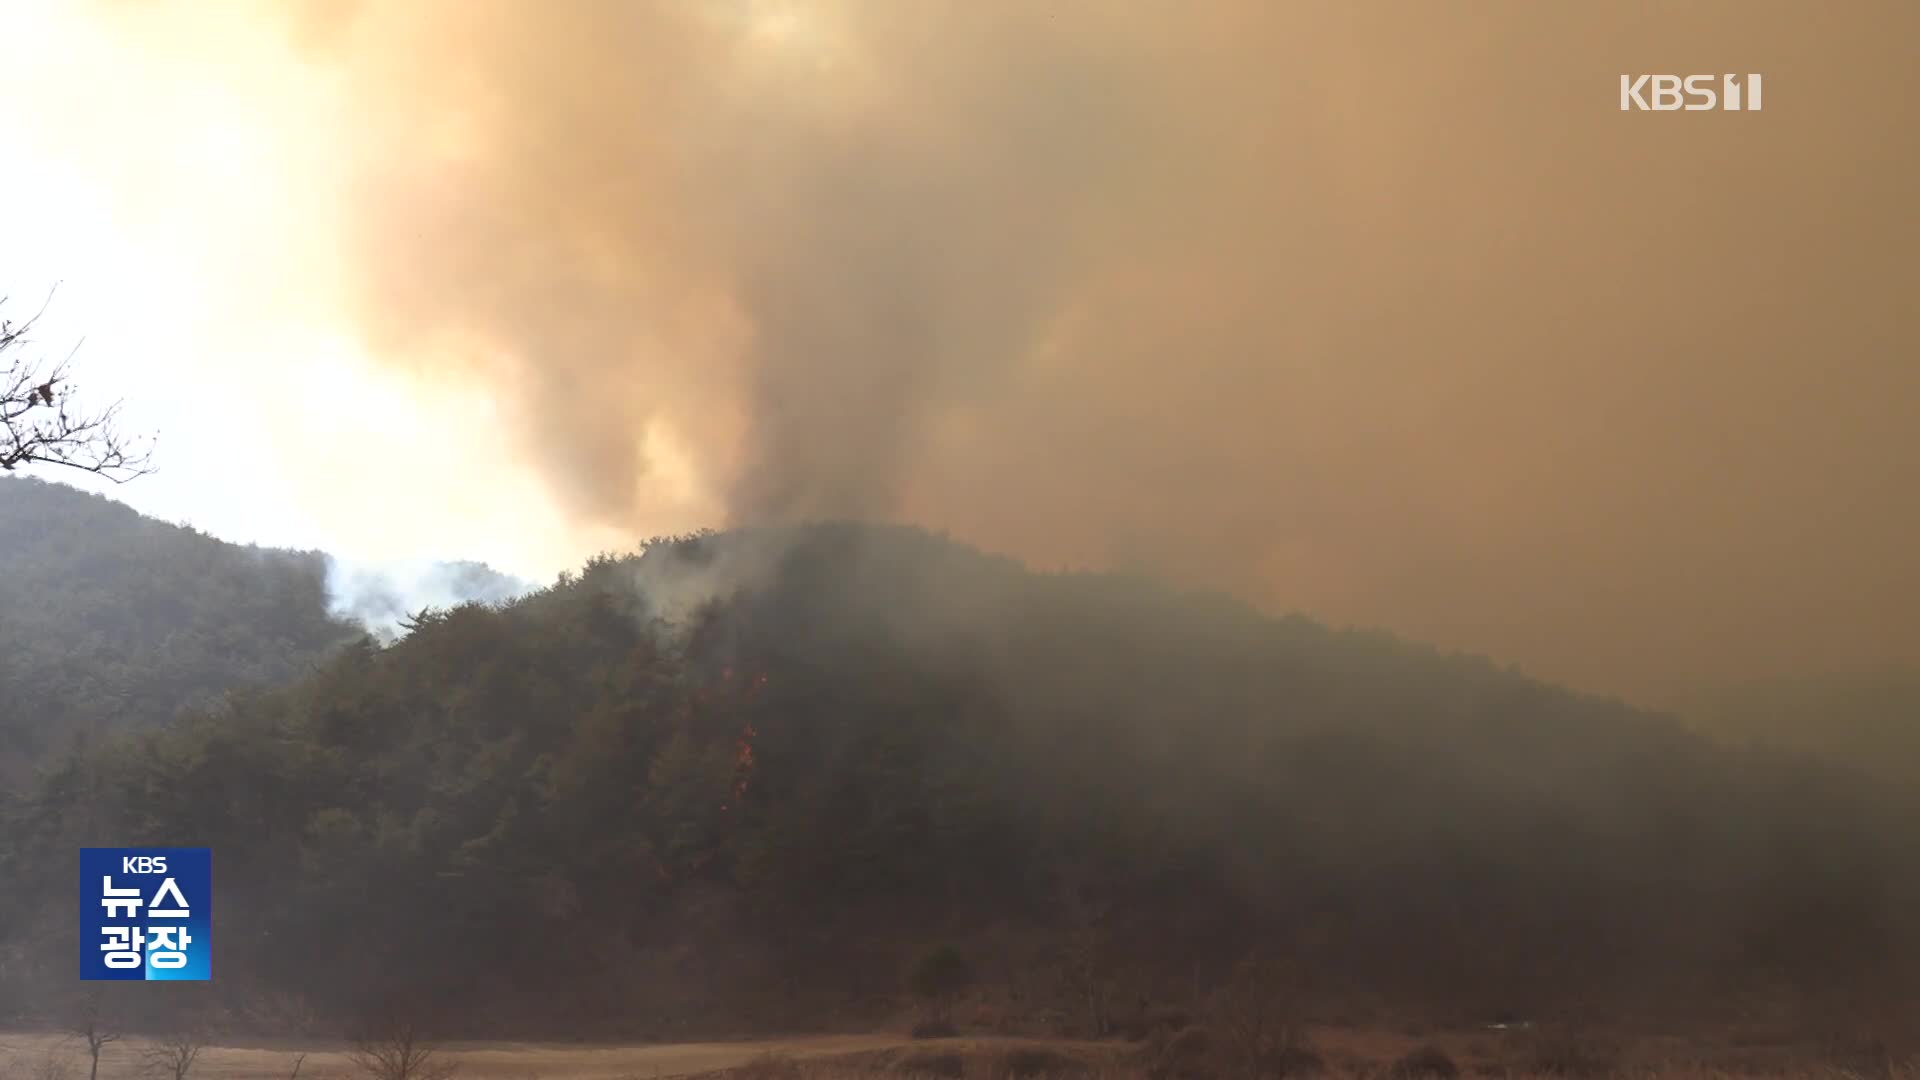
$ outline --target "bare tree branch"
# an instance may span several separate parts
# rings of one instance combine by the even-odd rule
[[[83,1040],[90,1058],[89,1080],[98,1080],[99,1061],[104,1047],[121,1039],[119,1031],[110,1025],[103,1015],[103,1004],[98,991],[86,991],[79,996],[66,1024],[67,1032]]]
[[[143,1054],[145,1070],[154,1080],[187,1080],[201,1050],[202,1040],[198,1032],[191,1028],[183,1028],[167,1034],[154,1042]]]
[[[348,1053],[349,1060],[366,1080],[446,1080],[455,1072],[456,1064],[439,1059],[435,1048],[428,1043],[410,1020],[395,1018],[372,1026],[353,1037],[353,1047]]]
[[[1107,925],[1109,904],[1094,899],[1090,882],[1091,868],[1078,862],[1061,866],[1057,871],[1056,887],[1060,909],[1064,917],[1065,979],[1074,994],[1085,1002],[1089,1031],[1095,1039],[1105,1037],[1111,1031],[1113,1004],[1117,990],[1117,980],[1111,964],[1113,949]]]
[[[118,484],[150,472],[150,446],[142,440],[130,439],[120,430],[118,401],[98,411],[88,411],[78,404],[70,370],[75,349],[64,359],[50,366],[24,354],[31,342],[30,333],[51,300],[52,293],[35,314],[20,324],[0,318],[0,470],[11,471],[18,467],[37,464],[58,465],[104,476]],[[7,299],[0,296],[0,309]]]
[[[1290,989],[1290,981],[1284,969],[1256,949],[1242,959],[1225,985],[1215,993],[1209,1012],[1209,1027],[1221,1040],[1220,1049],[1235,1075],[1283,1077],[1318,1072],[1318,1057],[1312,1050],[1299,1017],[1297,995]]]

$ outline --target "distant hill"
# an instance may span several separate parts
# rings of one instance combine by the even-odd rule
[[[219,851],[220,982],[232,1005],[295,998],[332,1023],[408,1001],[461,1033],[631,1037],[870,1023],[898,1016],[902,970],[932,942],[954,942],[978,976],[977,1006],[1095,1034],[1144,1002],[1190,1004],[1258,949],[1302,1010],[1386,1008],[1462,1021],[1496,1014],[1591,1019],[1609,1010],[1737,1012],[1759,999],[1893,1000],[1920,972],[1920,882],[1912,794],[1807,757],[1720,745],[1664,717],[1546,685],[1491,663],[1113,575],[1047,575],[914,529],[824,525],[661,541],[636,557],[604,558],[519,601],[429,613],[397,644],[350,646],[308,679],[63,761],[0,824],[0,1013],[72,979],[71,848],[90,843],[206,843]]]
[[[280,684],[309,673],[324,656],[357,633],[356,627],[328,615],[324,555],[233,545],[190,528],[155,521],[104,497],[33,479],[0,478],[0,767],[13,767],[76,736],[157,725],[186,708],[207,707],[229,690]]]

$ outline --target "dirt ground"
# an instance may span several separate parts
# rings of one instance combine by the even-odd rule
[[[1792,1039],[1651,1037],[1618,1040],[1544,1032],[1424,1031],[1328,1027],[1309,1030],[1312,1052],[1330,1078],[1387,1076],[1397,1059],[1425,1048],[1453,1061],[1462,1080],[1512,1080],[1532,1076],[1579,1077],[1632,1076],[1644,1080],[1722,1080],[1742,1076],[1819,1078],[1875,1076],[1891,1080],[1920,1080],[1920,1055],[1886,1046],[1832,1047]],[[459,1065],[457,1080],[656,1080],[704,1075],[777,1057],[801,1066],[769,1070],[766,1075],[803,1076],[824,1080],[902,1071],[903,1055],[964,1057],[969,1077],[1015,1075],[991,1066],[1009,1053],[1035,1051],[1067,1056],[1110,1078],[1145,1078],[1155,1046],[1012,1037],[965,1037],[915,1042],[900,1032],[743,1041],[614,1046],[569,1043],[495,1042],[449,1043],[437,1051],[441,1060]],[[297,1080],[363,1080],[340,1043],[257,1042],[245,1045],[208,1045],[193,1066],[192,1080],[287,1080],[294,1063],[304,1052]],[[89,1080],[85,1045],[71,1036],[34,1032],[0,1033],[0,1080]],[[156,1080],[147,1058],[152,1042],[131,1036],[103,1049],[99,1080]]]
[[[586,1046],[558,1043],[453,1043],[439,1051],[447,1060],[458,1062],[462,1080],[647,1080],[694,1075],[746,1064],[771,1054],[801,1061],[886,1050],[915,1044],[902,1034],[823,1036],[759,1041],[621,1046]],[[342,1080],[356,1075],[341,1045],[282,1044],[239,1047],[209,1046],[203,1049],[193,1068],[192,1080],[286,1080],[298,1054],[306,1053],[297,1080]],[[89,1062],[83,1043],[72,1037],[38,1033],[0,1034],[0,1080],[87,1080]],[[142,1067],[151,1043],[135,1036],[103,1048],[99,1080],[152,1080]],[[978,1050],[1033,1041],[984,1038],[953,1041]]]
[[[905,1042],[902,1036],[855,1035],[734,1043],[691,1043],[650,1046],[602,1047],[531,1043],[475,1043],[450,1045],[440,1052],[460,1065],[460,1075],[503,1080],[533,1080],[537,1077],[576,1080],[646,1080],[698,1073],[740,1065],[771,1052],[798,1059],[884,1049]],[[289,1044],[281,1046],[206,1047],[192,1069],[196,1080],[286,1079],[298,1054],[307,1052],[298,1080],[326,1080],[353,1076],[354,1071],[340,1045],[305,1047]],[[0,1035],[0,1076],[12,1080],[85,1080],[89,1064],[84,1044],[73,1038],[43,1034]],[[144,1075],[141,1068],[149,1042],[131,1037],[102,1049],[100,1080],[133,1080]]]

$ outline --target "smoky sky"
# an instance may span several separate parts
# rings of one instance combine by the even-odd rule
[[[538,467],[568,515],[642,536],[670,527],[849,517],[918,522],[1045,567],[1138,567],[1339,623],[1381,626],[1592,687],[1654,698],[1700,681],[1920,661],[1920,380],[1914,316],[1917,6],[1901,0],[1821,6],[1744,2],[1665,4],[1158,2],[530,2],[413,0],[404,4],[304,3],[286,25],[299,62],[340,80],[358,117],[343,236],[352,304],[342,314],[380,360],[432,378],[490,385],[508,405],[502,445]],[[1619,111],[1619,75],[1762,72],[1766,107],[1759,113]]]

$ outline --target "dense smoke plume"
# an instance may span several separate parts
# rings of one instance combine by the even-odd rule
[[[491,386],[509,406],[506,436],[578,522],[633,533],[839,515],[917,521],[1048,566],[1137,565],[1295,609],[1482,651],[1586,685],[1659,697],[1687,681],[1920,658],[1918,365],[1912,316],[1919,6],[1896,0],[1822,8],[1731,1],[1682,5],[992,2],[311,2],[275,33],[351,104],[341,205],[349,319],[378,358],[438,381]],[[1620,112],[1620,73],[1764,72],[1764,113]]]

